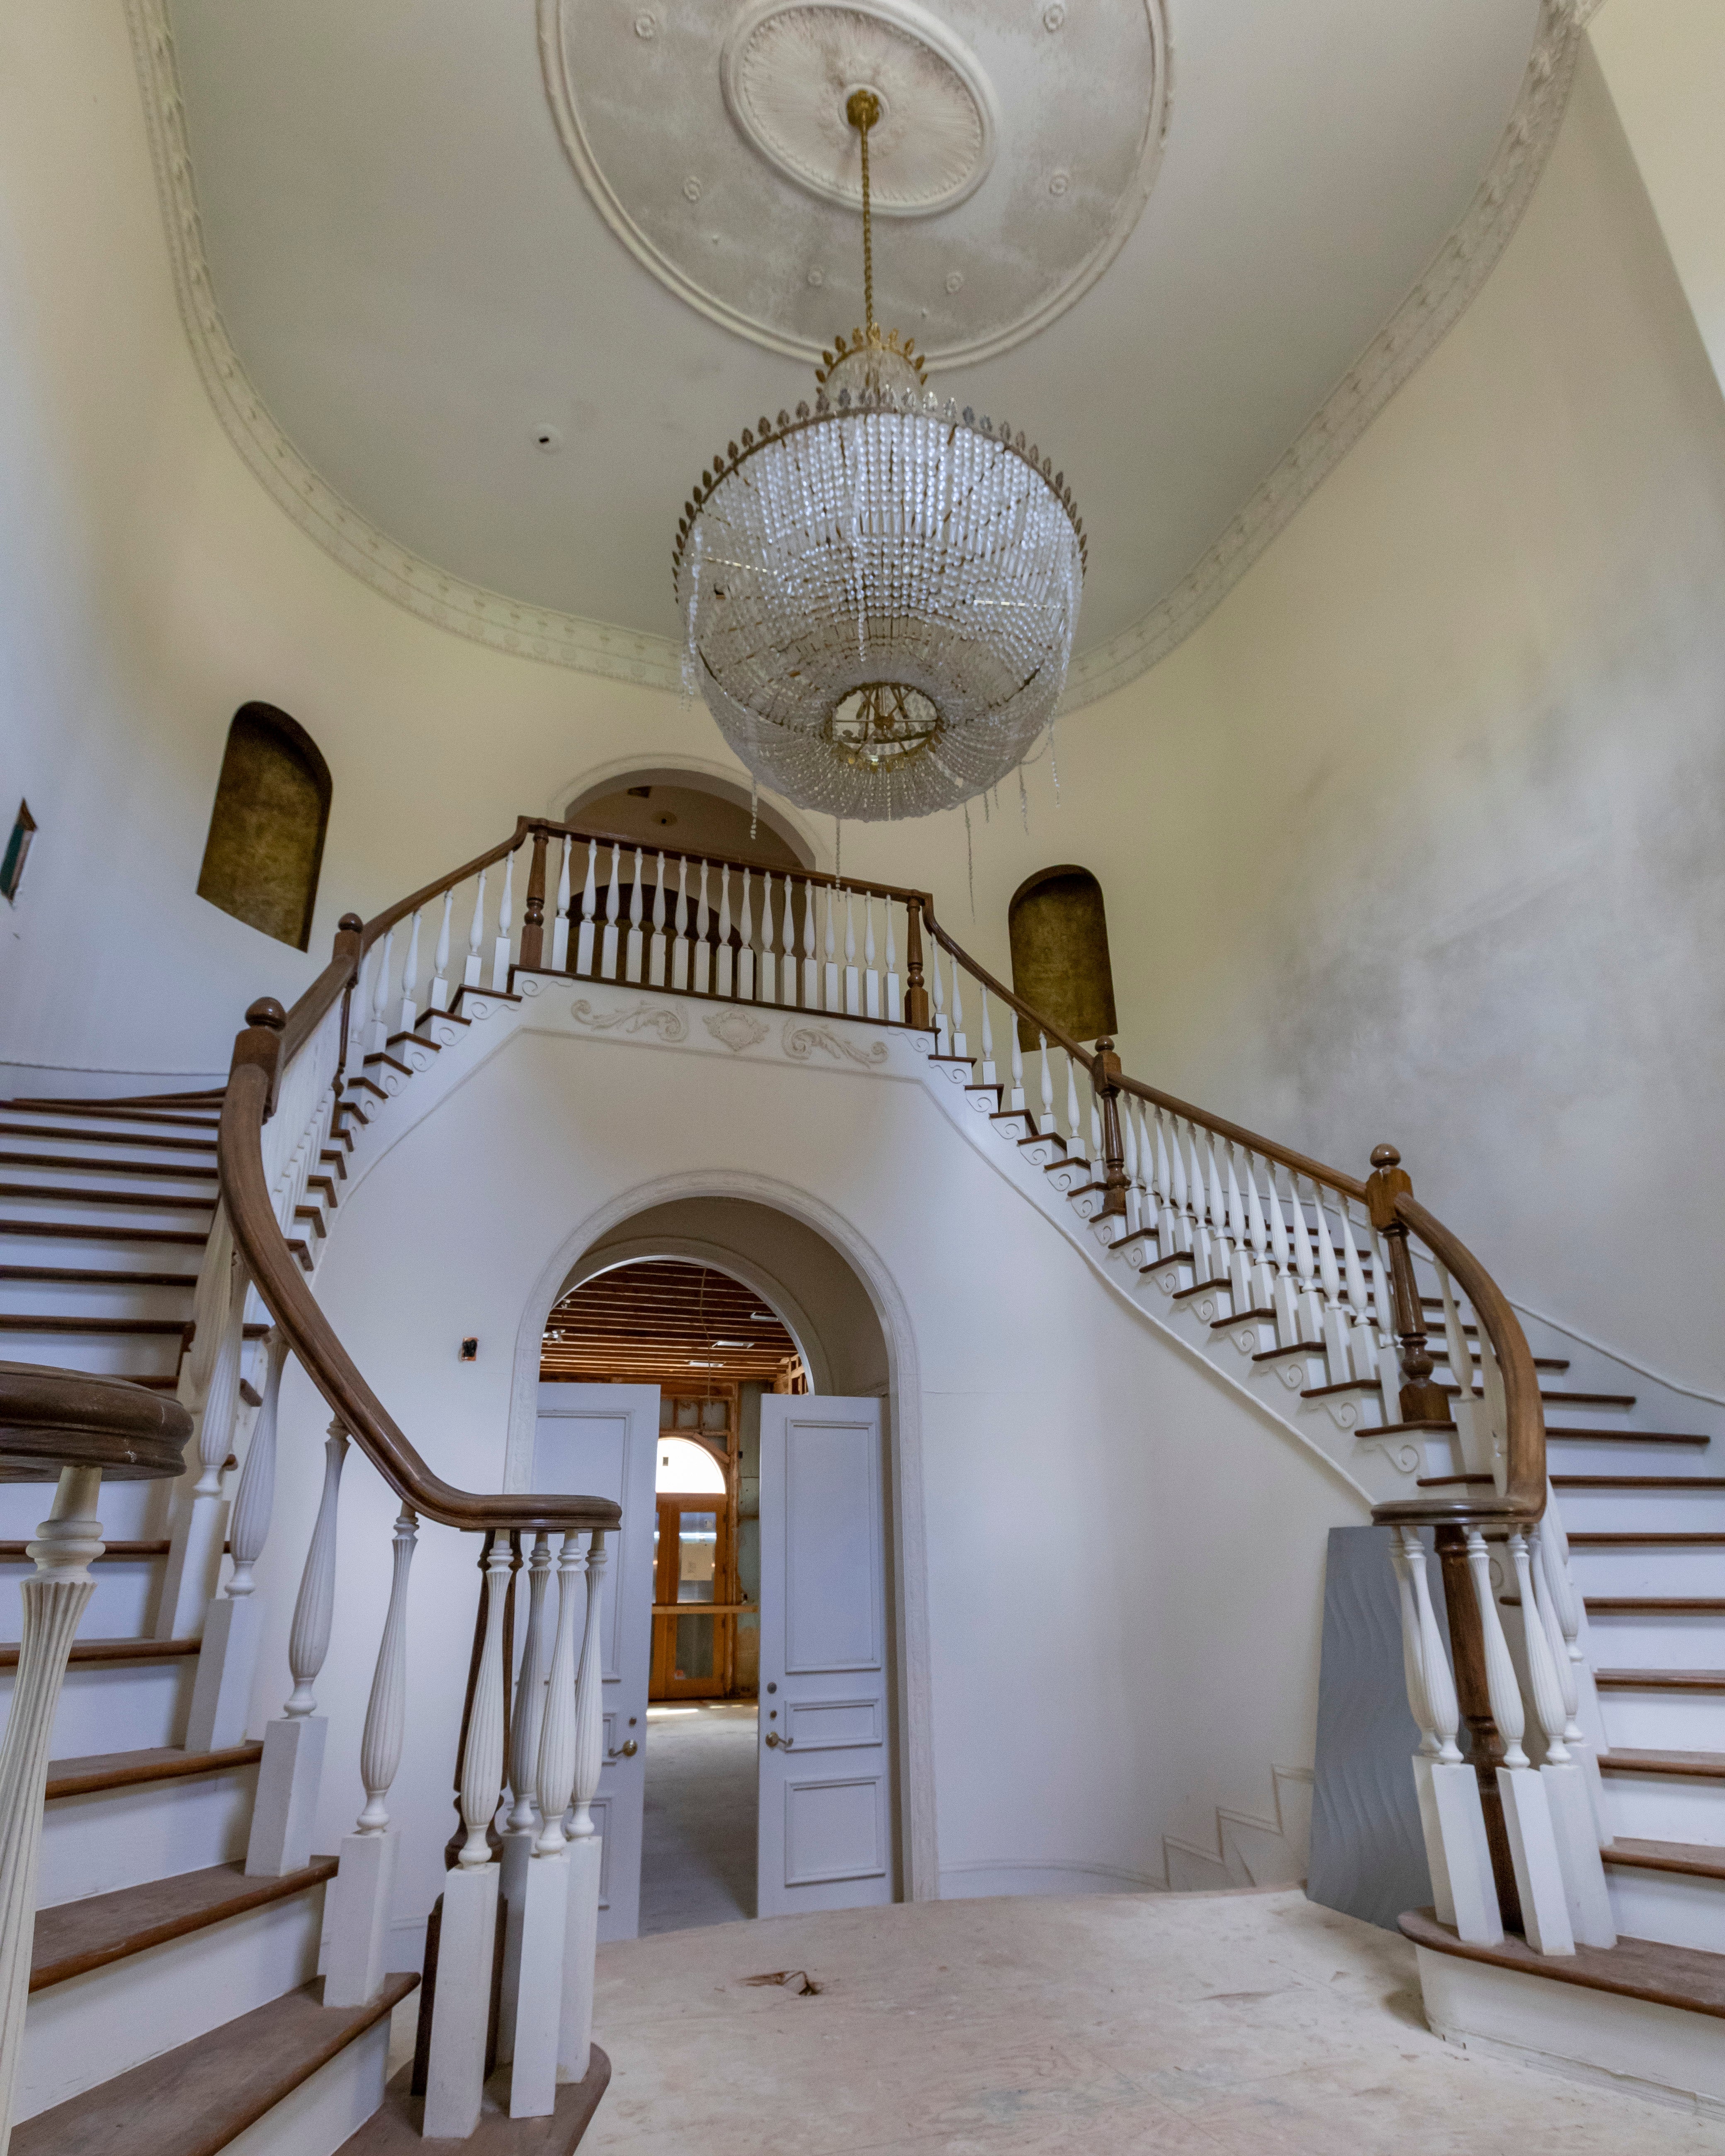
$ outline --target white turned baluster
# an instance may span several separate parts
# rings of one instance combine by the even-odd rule
[[[1491,1580],[1489,1553],[1481,1530],[1470,1526],[1466,1531],[1467,1563],[1481,1621],[1488,1697],[1492,1717],[1506,1746],[1503,1766],[1514,1769],[1526,1767],[1529,1762],[1521,1743],[1525,1727],[1525,1714],[1520,1689],[1501,1623],[1495,1591]]]
[[[824,886],[824,993],[823,1008],[830,1013],[841,1009],[839,971],[836,958],[836,940],[834,914],[834,890],[831,885]]]
[[[1461,1464],[1467,1471],[1482,1471],[1490,1466],[1489,1445],[1482,1442],[1479,1418],[1471,1396],[1474,1357],[1466,1334],[1446,1266],[1435,1255],[1432,1261],[1439,1285],[1445,1339],[1444,1355],[1449,1364],[1453,1380],[1462,1389],[1453,1409]]]
[[[1077,1161],[1087,1161],[1081,1122],[1080,1103],[1076,1080],[1076,1060],[1071,1050],[1066,1052],[1066,1084],[1065,1116],[1068,1137],[1068,1151],[1070,1157]]]
[[[1174,1178],[1178,1159],[1178,1138],[1170,1149],[1168,1126],[1159,1106],[1153,1113],[1154,1161],[1153,1189],[1158,1200],[1158,1257],[1165,1260],[1173,1256],[1183,1249],[1183,1208],[1175,1197]]]
[[[754,949],[750,871],[746,865],[742,871],[742,889],[738,924],[740,947],[737,954],[737,973],[735,993],[741,1000],[753,1001],[755,998],[756,953]]]
[[[388,1034],[388,1017],[394,930],[393,925],[386,933],[373,986],[368,1047],[372,1054],[386,1052]]]
[[[463,985],[476,988],[482,985],[482,964],[481,955],[487,871],[482,868],[476,880],[474,905],[470,931],[469,948],[464,968]]]
[[[885,988],[884,1017],[895,1022],[901,1022],[903,1016],[902,995],[898,972],[892,901],[889,899],[882,901],[886,920]]]
[[[1189,1199],[1193,1218],[1193,1245],[1197,1281],[1201,1284],[1218,1278],[1217,1239],[1209,1213],[1206,1171],[1209,1132],[1205,1129],[1201,1144],[1199,1126],[1188,1122]]]
[[[1376,1348],[1362,1264],[1351,1215],[1351,1201],[1344,1195],[1337,1194],[1344,1286],[1351,1314],[1348,1330],[1348,1348],[1353,1377],[1370,1383],[1378,1379]]]
[[[1086,1094],[1089,1102],[1089,1128],[1090,1158],[1101,1168],[1104,1159],[1104,1155],[1100,1099],[1096,1086],[1094,1065],[1086,1066]]]
[[[1527,1658],[1536,1707],[1547,1741],[1547,1759],[1540,1775],[1545,1786],[1574,1936],[1578,1942],[1594,1948],[1616,1944],[1615,1923],[1601,1861],[1600,1843],[1611,1829],[1600,1824],[1592,1786],[1597,1770],[1578,1722],[1578,1686],[1553,1600],[1548,1570],[1549,1550],[1543,1522],[1526,1555],[1517,1555]],[[1546,1520],[1552,1517],[1548,1484]],[[1521,1537],[1512,1537],[1512,1553]]]
[[[1234,1245],[1230,1224],[1217,1159],[1217,1141],[1207,1128],[1203,1137],[1203,1150],[1206,1172],[1209,1218],[1211,1224],[1212,1278],[1231,1282],[1234,1268]]]
[[[781,1003],[787,1007],[793,1007],[797,1004],[798,973],[793,916],[793,889],[791,877],[787,874],[783,879],[782,896],[783,911],[781,944],[783,955],[781,967],[780,989]]]
[[[578,977],[591,977],[593,970],[597,906],[596,879],[597,841],[590,839],[584,880],[579,902],[575,971]]]
[[[1276,1313],[1277,1345],[1284,1349],[1299,1345],[1301,1337],[1297,1285],[1286,1218],[1276,1178],[1276,1163],[1266,1161],[1266,1198],[1270,1232],[1270,1250],[1273,1274],[1271,1300]]]
[[[1139,1190],[1137,1133],[1132,1112],[1134,1102],[1132,1096],[1122,1096],[1120,1104],[1122,1111],[1120,1116],[1123,1169],[1127,1180],[1125,1195],[1127,1236],[1137,1233],[1142,1223]]]
[[[801,1007],[812,1010],[820,1009],[819,969],[815,956],[816,941],[815,917],[817,903],[814,886],[806,880],[802,885],[803,906],[803,971],[801,989]]]
[[[993,1045],[988,993],[985,986],[981,988],[982,1010],[982,1025],[981,1031],[982,1056],[980,1070],[978,1074],[978,1082],[987,1086],[997,1083],[997,1074],[993,1055]]]
[[[96,1512],[101,1477],[95,1468],[69,1468],[61,1471],[49,1517],[27,1549],[37,1572],[22,1585],[23,1620],[11,1707],[0,1751],[0,2135],[9,2131],[15,2087],[23,2048],[25,2014],[36,1918],[36,1893],[47,1774],[57,1705],[79,1623],[95,1587],[87,1568],[104,1550]]]
[[[1563,1716],[1562,1736],[1566,1747],[1574,1748],[1586,1743],[1579,1722],[1579,1697],[1574,1667],[1563,1628],[1553,1577],[1553,1544],[1548,1528],[1553,1502],[1548,1482],[1547,1512],[1535,1536],[1532,1555],[1538,1614],[1544,1629],[1558,1686]]]
[[[865,1014],[871,1019],[880,1019],[883,1014],[880,978],[876,968],[876,948],[873,912],[874,892],[865,893],[865,929],[864,948]]]
[[[487,1833],[501,1799],[503,1770],[504,1701],[506,1677],[502,1661],[502,1635],[511,1553],[506,1533],[495,1532],[486,1554],[484,1578],[486,1602],[486,1621],[461,1768],[459,1814],[467,1833],[457,1861],[464,1869],[480,1868],[492,1862]]]
[[[1378,1378],[1383,1407],[1383,1419],[1386,1426],[1399,1419],[1399,1363],[1394,1331],[1393,1289],[1376,1226],[1369,1231],[1373,1271],[1373,1329],[1377,1337]]]
[[[1483,1424],[1484,1445],[1489,1466],[1500,1494],[1507,1487],[1508,1460],[1507,1400],[1501,1368],[1490,1335],[1482,1330],[1480,1333],[1479,1393],[1476,1394],[1470,1374],[1461,1378],[1461,1404],[1472,1404],[1477,1426]]]
[[[417,992],[419,970],[419,950],[423,909],[418,909],[412,917],[408,948],[401,979],[401,998],[398,1033],[411,1034],[418,1014]]]
[[[631,983],[639,984],[644,978],[644,851],[639,845],[635,848],[629,912],[629,926],[624,977]]]
[[[690,984],[690,930],[687,887],[688,860],[686,856],[680,856],[678,889],[675,911],[675,932],[671,942],[672,971],[671,985],[675,991],[685,991]]]
[[[619,976],[619,925],[622,918],[620,869],[620,844],[613,842],[609,875],[602,914],[600,978],[614,981]]]
[[[549,1537],[542,1529],[536,1537],[528,1566],[529,1605],[526,1635],[516,1686],[514,1714],[511,1718],[509,1774],[514,1799],[506,1825],[514,1830],[536,1830],[538,1823],[538,1766],[542,1723],[545,1709],[546,1656],[544,1637],[544,1606],[552,1566]]]
[[[254,1593],[254,1568],[265,1545],[273,1514],[280,1389],[289,1348],[286,1337],[273,1327],[264,1342],[264,1368],[260,1401],[228,1525],[233,1569],[225,1590],[228,1598],[238,1600]]]
[[[444,891],[439,929],[434,962],[434,974],[430,992],[430,1005],[434,1010],[446,1011],[449,1004],[451,985],[449,978],[454,891],[453,886]]]
[[[1140,1230],[1154,1235],[1159,1226],[1158,1202],[1151,1185],[1153,1168],[1149,1115],[1142,1100],[1133,1096],[1129,1099],[1129,1111],[1137,1124],[1137,1188]],[[1138,1255],[1141,1261],[1145,1254],[1141,1250]]]
[[[551,960],[552,970],[561,973],[567,971],[571,924],[569,916],[572,891],[571,865],[572,842],[570,834],[563,834],[552,932]]]
[[[694,988],[696,993],[710,993],[711,985],[711,947],[709,938],[708,863],[703,859],[699,865],[698,926],[694,948]]]
[[[1169,1161],[1168,1187],[1173,1209],[1173,1240],[1169,1245],[1170,1255],[1175,1250],[1192,1258],[1195,1275],[1199,1270],[1196,1241],[1196,1217],[1190,1203],[1184,1148],[1178,1121],[1171,1113],[1167,1118],[1168,1145]]]
[[[947,1021],[941,947],[931,940],[928,948],[927,973],[933,1010],[937,1056],[948,1055],[950,1036]]]
[[[417,1539],[418,1516],[404,1505],[394,1524],[391,1591],[360,1745],[360,1775],[367,1798],[352,1833],[342,1840],[338,1875],[331,1888],[326,1972],[322,1997],[325,2007],[364,2005],[376,1996],[383,1979],[399,1836],[390,1827],[386,1800],[398,1769],[403,1747],[407,1694],[407,1604],[408,1581]]]
[[[771,871],[763,871],[763,887],[762,909],[761,946],[758,965],[757,992],[760,1001],[771,1004],[778,1002],[777,958],[774,945],[774,927],[773,909],[773,880]]]
[[[545,1688],[536,1784],[539,1793],[541,1825],[535,1851],[546,1855],[560,1854],[565,1845],[564,1819],[570,1802],[575,1773],[577,1625],[585,1620],[587,1558],[576,1531],[563,1535],[557,1567],[558,1598],[556,1630]]]
[[[1447,1764],[1461,1761],[1457,1739],[1460,1721],[1459,1705],[1446,1649],[1430,1596],[1424,1548],[1416,1529],[1406,1527],[1399,1532],[1410,1564],[1416,1603],[1423,1678],[1434,1731],[1439,1740],[1439,1757]]]
[[[1254,1261],[1251,1277],[1251,1306],[1260,1312],[1275,1313],[1275,1271],[1272,1262],[1271,1235],[1256,1179],[1256,1163],[1249,1149],[1242,1156],[1245,1179],[1246,1229]]]
[[[1509,1534],[1508,1547],[1522,1609],[1524,1646],[1535,1716],[1545,1743],[1547,1761],[1557,1765],[1568,1765],[1571,1758],[1564,1740],[1566,1714],[1562,1689],[1548,1633],[1539,1616],[1527,1540],[1525,1532],[1517,1529]]]
[[[1325,1190],[1314,1179],[1312,1185],[1319,1275],[1323,1296],[1322,1337],[1331,1383],[1348,1383],[1352,1374],[1348,1359],[1347,1318],[1340,1306],[1340,1276],[1328,1223]]]
[[[1036,1127],[1041,1135],[1052,1135],[1057,1132],[1053,1080],[1046,1034],[1040,1028],[1038,1034],[1040,1090],[1040,1108]]]
[[[198,1475],[188,1501],[182,1500],[174,1526],[157,1608],[157,1635],[164,1639],[201,1636],[220,1575],[223,1483],[239,1407],[244,1311],[249,1281],[243,1261],[234,1249],[224,1209],[218,1216],[220,1231],[212,1235],[211,1266],[200,1283],[193,1348],[179,1386],[181,1400],[193,1414]]]
[[[590,1807],[598,1790],[603,1753],[600,1634],[606,1553],[603,1531],[595,1531],[590,1540],[587,1578],[587,1606],[575,1690],[575,1726],[567,1858],[571,1869],[557,2062],[558,2079],[580,2082],[587,2074],[590,2056],[602,1844],[593,1827]]]
[[[494,992],[503,993],[508,991],[512,951],[513,909],[512,879],[515,855],[513,852],[505,856],[505,875],[500,902],[496,937],[494,943],[491,987]]]
[[[1007,1014],[1010,1055],[1010,1083],[1004,1106],[1014,1111],[1024,1112],[1026,1104],[1023,1050],[1020,1033],[1020,1023],[1016,1011],[1009,1009]]]
[[[968,1045],[965,1033],[962,989],[963,968],[957,956],[952,957],[952,997],[950,1019],[951,1046],[948,1052],[956,1058],[968,1059]]]
[[[331,1633],[334,1601],[340,1482],[350,1440],[340,1421],[331,1421],[326,1435],[325,1475],[320,1502],[291,1622],[288,1660],[295,1686],[283,1711],[290,1719],[315,1715],[317,1703],[312,1689],[326,1656]]]
[[[1240,1186],[1232,1144],[1224,1140],[1221,1147],[1225,1163],[1224,1194],[1230,1247],[1229,1276],[1235,1316],[1254,1307],[1253,1273],[1254,1255],[1248,1240],[1248,1224]]]
[[[665,988],[667,977],[665,856],[662,850],[658,853],[655,893],[651,916],[651,934],[649,944],[648,978],[649,986]]]
[[[1317,1267],[1297,1178],[1291,1170],[1288,1176],[1288,1207],[1295,1269],[1297,1276],[1296,1321],[1299,1343],[1317,1344],[1322,1339],[1322,1308],[1318,1291]]]
[[[860,973],[856,963],[857,952],[854,916],[854,894],[848,886],[845,894],[845,913],[844,1009],[850,1015],[862,1015],[862,996]]]
[[[727,998],[734,993],[734,956],[731,944],[732,922],[729,880],[729,862],[721,865],[715,992]]]
[[[1404,1680],[1409,1707],[1420,1735],[1420,1752],[1429,1757],[1438,1757],[1440,1746],[1426,1682],[1423,1644],[1413,1584],[1413,1568],[1425,1565],[1424,1552],[1415,1530],[1392,1531],[1390,1550],[1393,1567],[1397,1576],[1402,1620]]]

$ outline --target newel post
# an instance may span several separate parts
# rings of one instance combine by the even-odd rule
[[[1404,1422],[1448,1422],[1450,1419],[1450,1402],[1445,1389],[1430,1380],[1435,1362],[1426,1346],[1426,1330],[1405,1227],[1396,1214],[1395,1202],[1399,1194],[1412,1194],[1411,1178],[1399,1167],[1400,1155],[1393,1145],[1381,1144],[1371,1152],[1373,1172],[1366,1186],[1371,1223],[1379,1234],[1390,1276],[1402,1381],[1398,1401]]]
[[[1119,1110],[1121,1063],[1111,1039],[1098,1039],[1091,1078],[1101,1117],[1105,1195],[1098,1218],[1127,1217],[1127,1194],[1128,1184]]]
[[[543,958],[543,929],[546,885],[546,866],[548,833],[542,824],[534,829],[527,893],[518,963],[521,971],[540,970]]]
[[[247,1010],[245,1028],[236,1036],[230,1066],[231,1075],[247,1068],[258,1068],[266,1074],[268,1089],[262,1119],[267,1121],[275,1111],[286,1012],[277,999],[266,996],[254,1002]]]
[[[906,955],[906,984],[905,991],[904,1020],[908,1026],[926,1030],[931,1023],[928,992],[924,983],[922,935],[922,902],[917,900],[907,907]]]

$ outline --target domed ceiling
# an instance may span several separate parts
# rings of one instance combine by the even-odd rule
[[[915,337],[940,391],[1034,431],[1071,479],[1091,541],[1071,701],[1129,678],[1190,628],[1465,304],[1514,223],[1561,111],[1577,27],[1560,0],[130,0],[183,303],[213,397],[259,476],[333,553],[415,610],[491,642],[627,678],[675,678],[670,540],[693,479],[751,417],[812,394],[811,362],[863,317],[856,141],[842,116],[850,88],[874,87],[884,109],[873,149],[877,316]]]

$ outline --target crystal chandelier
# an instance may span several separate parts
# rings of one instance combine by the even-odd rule
[[[727,741],[758,782],[805,808],[869,822],[953,808],[993,787],[1020,762],[1054,716],[1070,659],[1086,559],[1083,531],[1063,475],[1021,433],[935,397],[911,344],[874,321],[868,134],[880,116],[873,91],[852,91],[845,114],[860,136],[865,326],[824,356],[814,402],[759,421],[705,470],[680,522],[674,553],[675,592],[685,631],[685,685],[700,689]]]

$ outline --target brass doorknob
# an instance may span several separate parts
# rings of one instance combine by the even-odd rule
[[[639,1750],[637,1741],[629,1738],[619,1748],[607,1754],[608,1758],[614,1760],[619,1758],[634,1758]]]
[[[794,1740],[788,1737],[781,1737],[776,1731],[768,1731],[764,1741],[768,1748],[793,1748]]]

